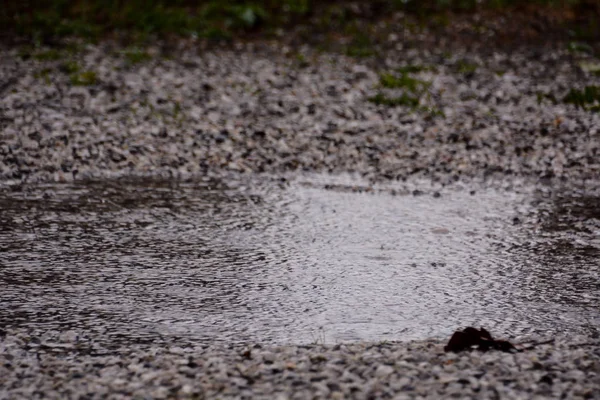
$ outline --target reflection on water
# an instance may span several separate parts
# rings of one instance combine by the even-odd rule
[[[600,225],[597,197],[539,196],[532,191],[446,189],[440,197],[389,187],[348,186],[324,177],[286,182],[265,179],[234,182],[205,181],[189,183],[150,182],[111,182],[38,186],[0,192],[0,326],[25,326],[43,329],[75,329],[110,343],[225,342],[307,343],[312,341],[401,340],[447,335],[463,325],[483,325],[498,334],[598,333],[600,322]]]

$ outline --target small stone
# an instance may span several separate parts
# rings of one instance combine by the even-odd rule
[[[379,365],[375,371],[375,376],[379,378],[386,377],[394,372],[394,368],[388,365]]]

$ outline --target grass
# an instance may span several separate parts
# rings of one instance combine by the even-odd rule
[[[49,68],[43,68],[41,71],[34,73],[34,78],[38,79],[42,79],[46,85],[50,85],[51,84],[50,73],[53,71]]]
[[[474,63],[471,63],[465,60],[460,60],[455,65],[457,72],[466,75],[471,75],[475,73],[478,67],[478,65]]]
[[[359,58],[372,56],[376,53],[374,49],[374,44],[370,37],[363,33],[355,33],[350,43],[346,46],[345,51],[346,55]]]
[[[595,76],[599,76],[600,78],[600,61],[595,61],[597,62],[583,62],[579,63],[579,66],[582,71],[587,72]]]
[[[423,106],[420,105],[422,96],[426,94],[432,83],[411,76],[410,74],[430,70],[430,67],[418,66],[409,66],[398,68],[399,74],[387,72],[380,74],[380,87],[387,90],[400,90],[403,92],[398,95],[389,95],[381,91],[374,96],[368,98],[367,100],[377,105],[391,107],[404,106],[420,112],[426,112],[430,117],[439,116],[444,116],[443,112],[433,107]]]
[[[81,72],[76,72],[70,75],[70,83],[75,86],[89,86],[93,85],[97,83],[97,74],[93,71],[85,71]]]
[[[576,89],[571,89],[568,94],[564,97],[563,102],[570,104],[574,104],[576,107],[595,112],[600,112],[600,86],[595,86],[585,86],[582,90]]]
[[[568,104],[573,104],[578,108],[593,112],[600,112],[600,86],[589,85],[581,89],[571,88],[567,94],[563,97],[562,102]],[[551,93],[538,92],[536,95],[538,104],[540,104],[544,101],[549,101],[553,104],[557,104],[560,102],[555,95]]]
[[[446,10],[450,9],[457,11],[471,11],[482,8],[499,9],[518,6],[529,5],[546,6],[555,7],[567,5],[575,6],[586,2],[583,0],[482,0],[396,0],[395,3],[404,6],[406,10],[419,13]]]
[[[402,106],[407,107],[415,111],[426,113],[428,117],[445,117],[445,114],[440,110],[434,107],[420,106],[420,102],[419,98],[405,94],[399,95],[401,96],[390,97],[380,92],[380,93],[367,99],[374,104],[390,107],[395,107]]]
[[[0,31],[28,38],[34,43],[43,43],[57,37],[74,36],[95,40],[104,35],[117,35],[123,32],[166,35],[170,34],[219,39],[225,39],[264,28],[270,32],[275,27],[285,27],[298,23],[312,22],[320,29],[329,29],[348,26],[361,17],[350,1],[338,0],[168,0],[4,0],[0,12]],[[531,5],[542,7],[580,7],[582,15],[591,12],[583,6],[593,4],[593,0],[373,0],[368,3],[378,16],[386,16],[398,10],[425,16],[431,21],[439,19],[450,20],[446,11],[463,12],[486,9],[498,9]],[[573,40],[584,41],[595,36],[600,29],[600,23],[591,17],[569,29]],[[371,55],[369,35],[358,35],[346,50],[348,54],[359,56]]]
[[[75,61],[71,60],[61,64],[60,69],[67,74],[71,75],[76,73],[80,71],[80,67],[78,63]]]
[[[415,65],[407,65],[397,69],[397,72],[404,74],[415,73],[430,71],[435,72],[436,70],[437,69],[433,66]]]
[[[181,116],[182,108],[180,102],[174,102],[173,112],[173,116],[176,120],[177,119]]]
[[[376,95],[368,98],[369,101],[377,105],[381,105],[390,107],[405,106],[413,108],[419,106],[419,98],[405,94],[399,95],[401,96],[390,97],[380,92]]]
[[[310,66],[310,62],[306,57],[304,54],[297,52],[294,57],[296,64],[299,68],[306,68]]]
[[[401,95],[392,97],[388,96],[381,91],[376,95],[367,99],[371,102],[378,105],[383,105],[391,107],[402,106],[406,106],[414,108],[418,106],[422,95],[427,91],[432,83],[412,77],[408,72],[401,72],[399,75],[387,72],[380,74],[380,84],[382,88],[389,89],[400,89],[404,92]],[[418,68],[403,67],[400,71],[405,71],[410,70],[417,71]]]
[[[5,0],[0,11],[0,27],[7,28],[10,32],[28,37],[35,43],[58,37],[76,36],[94,40],[100,36],[117,32],[132,32],[150,34],[166,34],[189,35],[200,37],[225,38],[236,32],[247,32],[269,23],[281,23],[295,16],[307,13],[311,6],[310,0],[267,0],[257,1],[235,0],[215,0],[203,1],[181,0],[131,0],[127,1],[113,0],[31,0],[27,1]]]
[[[123,54],[127,63],[132,65],[144,62],[149,60],[153,57],[144,50],[137,47],[133,47],[125,50]]]
[[[567,47],[569,51],[573,52],[574,53],[583,53],[591,54],[595,53],[593,47],[586,43],[576,41],[572,41],[570,42],[569,42]]]
[[[538,105],[542,104],[544,100],[548,100],[549,101],[553,104],[557,104],[558,102],[555,96],[550,93],[538,92],[536,93],[537,101]]]
[[[390,73],[384,73],[380,75],[380,83],[383,87],[393,89],[404,89],[412,93],[418,94],[428,89],[431,84],[432,83],[411,77],[408,73],[402,73],[398,76]]]
[[[38,52],[33,54],[33,58],[37,59],[39,61],[53,61],[58,60],[62,57],[59,51],[55,49],[50,49],[50,50]]]

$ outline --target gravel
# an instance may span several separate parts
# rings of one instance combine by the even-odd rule
[[[169,347],[153,348],[137,346],[113,349],[101,348],[82,332],[69,331],[36,333],[16,330],[3,333],[0,343],[0,399],[145,398],[267,398],[272,399],[341,398],[479,398],[483,399],[596,398],[600,396],[600,341],[573,337],[519,353],[486,352],[443,353],[443,343],[438,341],[365,343],[271,347],[256,345],[224,347],[199,347],[191,348]]]
[[[227,49],[203,50],[192,41],[179,41],[164,54],[160,47],[144,49],[150,59],[135,64],[122,47],[110,42],[82,46],[73,53],[60,49],[58,58],[45,56],[48,49],[40,49],[31,57],[22,57],[23,49],[7,47],[0,48],[0,183],[8,184],[141,175],[184,178],[217,173],[288,173],[292,171],[354,172],[373,180],[423,178],[443,183],[500,176],[550,178],[572,182],[600,176],[600,115],[561,102],[570,89],[600,83],[600,77],[579,67],[581,63],[595,62],[591,56],[570,53],[560,47],[498,51],[484,57],[480,53],[456,50],[451,55],[443,48],[404,49],[400,43],[381,60],[356,59],[302,47],[294,49],[270,42],[238,43]],[[269,347],[199,348],[138,347],[102,349],[82,332],[32,332],[16,329],[0,332],[0,398],[301,398],[600,398],[600,342],[596,339],[570,337],[518,354],[470,352],[456,355],[443,353],[443,341]],[[379,72],[396,72],[407,64],[431,66],[411,76],[431,83],[415,108],[378,106],[367,99],[381,92],[388,97],[402,94],[403,90],[380,88]]]
[[[225,49],[202,50],[193,42],[181,41],[166,54],[160,47],[134,50],[148,55],[148,60],[133,64],[127,51],[109,42],[79,48],[74,54],[65,50],[50,58],[43,48],[24,60],[21,48],[0,49],[0,180],[5,181],[58,181],[128,175],[183,177],[223,172],[248,173],[283,173],[292,171],[355,172],[373,180],[421,177],[445,183],[461,179],[484,178],[497,175],[568,179],[586,179],[600,175],[600,114],[576,108],[561,101],[570,89],[600,83],[600,77],[579,66],[595,62],[591,56],[570,53],[560,47],[494,52],[488,55],[458,50],[451,54],[443,49],[401,49],[387,52],[384,60],[359,59],[270,43],[252,42]],[[406,65],[430,67],[410,76],[431,83],[416,107],[375,105],[368,100],[379,93],[394,98],[407,91],[379,87],[379,72],[393,72]]]

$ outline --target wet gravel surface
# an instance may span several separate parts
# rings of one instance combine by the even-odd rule
[[[179,49],[172,44],[167,55],[155,49],[139,50],[150,59],[136,64],[124,49],[107,44],[82,48],[74,54],[39,51],[24,61],[16,48],[0,49],[0,113],[1,117],[0,176],[4,179],[53,180],[135,174],[181,176],[211,172],[279,172],[301,170],[357,173],[376,179],[395,179],[417,176],[448,182],[456,179],[500,175],[522,175],[582,179],[599,175],[600,115],[560,102],[570,89],[600,83],[600,77],[579,67],[594,60],[589,56],[550,48],[494,53],[485,56],[458,51],[450,54],[442,49],[403,50],[389,51],[385,59],[378,62],[254,42],[228,50],[200,50],[191,43],[180,42]],[[428,82],[417,107],[375,105],[367,99],[381,93],[390,98],[410,94],[406,88],[381,88],[378,73],[395,73],[403,66],[425,66],[427,70],[413,73],[409,77]]]
[[[249,346],[243,347],[146,347],[132,346],[109,350],[97,345],[84,332],[68,331],[61,332],[9,331],[0,335],[0,399],[131,398],[192,398],[196,399],[211,398],[320,399],[420,398],[536,399],[549,398],[598,398],[600,394],[600,342],[580,337],[570,337],[553,343],[515,354],[496,352],[444,353],[441,344],[433,341],[398,343],[360,343],[329,346],[316,345],[276,347]]]
[[[0,399],[65,398],[429,398],[449,397],[506,398],[594,398],[600,395],[599,294],[597,284],[600,265],[600,219],[598,213],[599,186],[562,191],[545,185],[535,187],[518,180],[481,186],[455,184],[445,188],[421,182],[370,185],[352,177],[313,176],[287,181],[275,177],[221,181],[214,179],[187,182],[131,180],[33,184],[0,192],[0,248],[3,260],[0,299]],[[483,326],[515,343],[556,338],[556,342],[516,355],[499,353],[443,354],[444,338],[463,324]],[[403,343],[387,341],[430,338],[440,339]]]
[[[3,184],[141,175],[187,177],[206,174],[283,173],[295,171],[355,172],[372,180],[422,178],[443,183],[500,176],[524,176],[551,181],[583,182],[600,174],[600,116],[560,102],[570,89],[600,83],[600,78],[579,68],[580,63],[593,61],[590,56],[569,53],[555,48],[498,52],[489,57],[458,51],[450,55],[442,49],[403,50],[400,45],[380,62],[317,53],[309,49],[292,50],[269,44],[238,45],[235,49],[202,51],[183,41],[180,47],[171,48],[167,57],[149,49],[150,59],[134,64],[122,48],[107,44],[86,47],[71,55],[21,57],[17,48],[0,49],[0,177]],[[150,346],[106,347],[80,331],[11,328],[0,331],[0,398],[167,398],[171,397],[356,398],[450,397],[505,398],[596,398],[600,396],[600,345],[594,337],[558,337],[556,343],[514,355],[496,353],[442,354],[442,341],[380,344],[346,344],[333,347],[299,346],[253,348],[248,354],[241,348]],[[403,90],[381,88],[378,74],[417,64],[434,67],[410,75],[430,83],[417,108],[377,106],[367,100],[381,92],[388,96],[402,95]]]

